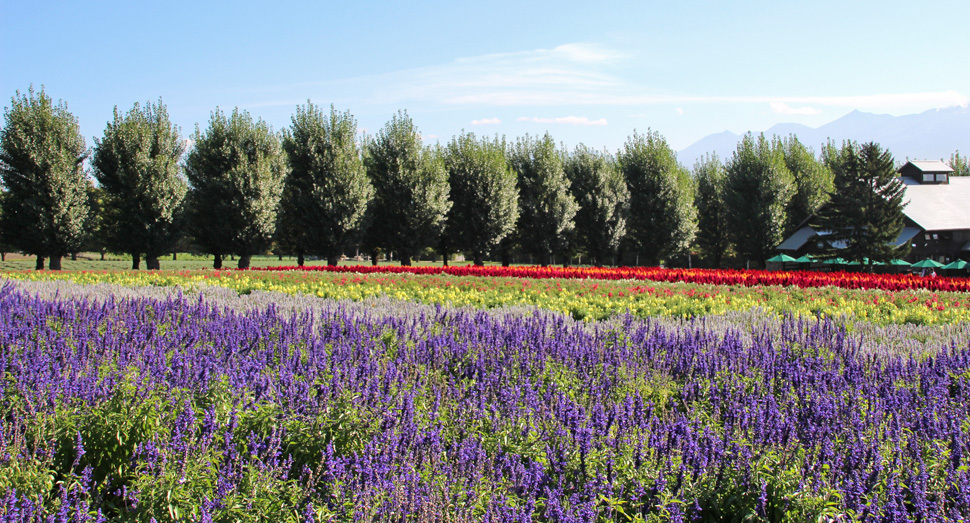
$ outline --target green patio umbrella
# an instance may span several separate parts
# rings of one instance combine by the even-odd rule
[[[814,259],[807,255],[804,255],[794,260],[795,263],[813,263]]]
[[[883,262],[875,261],[877,262],[873,262],[872,265],[876,266],[887,265]],[[864,258],[862,264],[865,265],[869,263],[869,259],[868,258]]]
[[[943,267],[943,264],[937,262],[929,258],[916,263],[912,264],[911,267],[918,268],[932,268],[934,269]]]
[[[898,266],[909,266],[912,264],[901,259],[894,259],[889,262],[889,265]]]
[[[947,270],[961,270],[966,268],[970,264],[960,259],[958,259],[940,268]]]
[[[766,260],[767,262],[780,263],[785,263],[796,262],[796,259],[788,255],[784,254],[780,254],[776,256]]]
[[[840,257],[829,259],[828,259],[822,262],[823,264],[845,265],[849,263],[844,259]]]

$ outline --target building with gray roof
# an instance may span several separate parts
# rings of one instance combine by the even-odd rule
[[[942,263],[948,263],[956,259],[970,260],[970,177],[959,177],[951,176],[953,169],[941,161],[910,161],[898,169],[899,176],[905,187],[904,227],[894,244],[899,245],[909,242],[911,249],[909,261],[931,258]],[[807,221],[779,245],[776,250],[795,255],[810,252],[824,243],[825,231],[818,231],[807,225]]]

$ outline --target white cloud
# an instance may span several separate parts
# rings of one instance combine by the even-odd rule
[[[807,106],[801,107],[792,107],[783,102],[769,102],[772,111],[776,114],[791,115],[812,115],[817,114],[821,111],[812,107]]]
[[[839,96],[717,96],[691,95],[634,95],[619,93],[604,93],[577,91],[550,92],[538,90],[528,91],[519,90],[462,95],[444,99],[444,103],[490,105],[536,105],[540,106],[581,105],[638,106],[693,103],[697,104],[734,103],[775,104],[779,107],[790,105],[808,105],[882,111],[907,110],[912,107],[937,108],[968,105],[968,98],[956,91]],[[814,108],[800,107],[792,110],[803,111]]]
[[[561,56],[573,62],[598,63],[603,63],[612,62],[624,58],[624,54],[605,47],[589,43],[572,43],[558,46],[551,50],[551,54]]]
[[[645,84],[627,71],[643,68],[638,64],[630,64],[630,57],[622,51],[598,44],[579,42],[549,48],[466,57],[430,66],[370,76],[342,79],[314,84],[329,93],[323,98],[333,100],[343,107],[379,106],[440,108],[485,107],[571,108],[556,110],[577,111],[576,106],[626,107],[637,113],[649,106],[664,105],[680,114],[685,110],[698,114],[687,105],[768,104],[776,114],[803,115],[831,113],[835,109],[903,114],[956,105],[968,106],[968,97],[956,91],[863,94],[859,95],[826,94],[813,96],[791,96],[781,93],[756,96],[726,96],[684,92],[658,91],[662,86]],[[282,105],[293,106],[303,101],[286,93],[277,93],[272,101],[248,106]],[[309,84],[278,87],[297,91],[304,101]],[[492,123],[493,118],[483,118],[472,125]]]
[[[492,125],[501,124],[501,119],[497,118],[487,118],[474,120],[470,121],[471,125]]]
[[[523,122],[550,123],[589,126],[604,126],[608,125],[607,121],[604,117],[593,121],[586,117],[567,116],[567,117],[550,118],[530,117],[521,117],[517,118],[517,121]]]
[[[416,101],[436,104],[457,105],[517,105],[530,104],[551,105],[544,100],[556,99],[569,100],[585,93],[592,100],[621,86],[623,82],[606,71],[610,64],[621,60],[626,55],[603,46],[583,43],[572,43],[553,48],[467,57],[436,65],[351,80],[359,96],[367,103],[393,105],[410,104]]]

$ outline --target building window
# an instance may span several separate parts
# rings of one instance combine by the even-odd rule
[[[936,174],[936,182],[947,182],[947,174],[943,173],[945,174]]]
[[[922,181],[925,182],[933,182],[934,180],[934,175],[932,174],[923,174]]]

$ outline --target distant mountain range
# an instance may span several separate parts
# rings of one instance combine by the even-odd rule
[[[961,156],[970,155],[970,108],[957,106],[943,109],[933,109],[917,114],[895,116],[854,111],[829,123],[816,128],[794,123],[778,124],[763,132],[766,137],[777,135],[785,137],[792,133],[803,143],[818,153],[822,145],[830,139],[840,143],[844,140],[854,140],[860,142],[877,142],[892,153],[897,162],[919,159],[928,160],[942,159],[947,160],[954,151],[961,150]],[[730,160],[742,136],[728,131],[705,137],[679,152],[678,159],[685,167],[692,168],[696,160],[714,151],[722,161]]]

